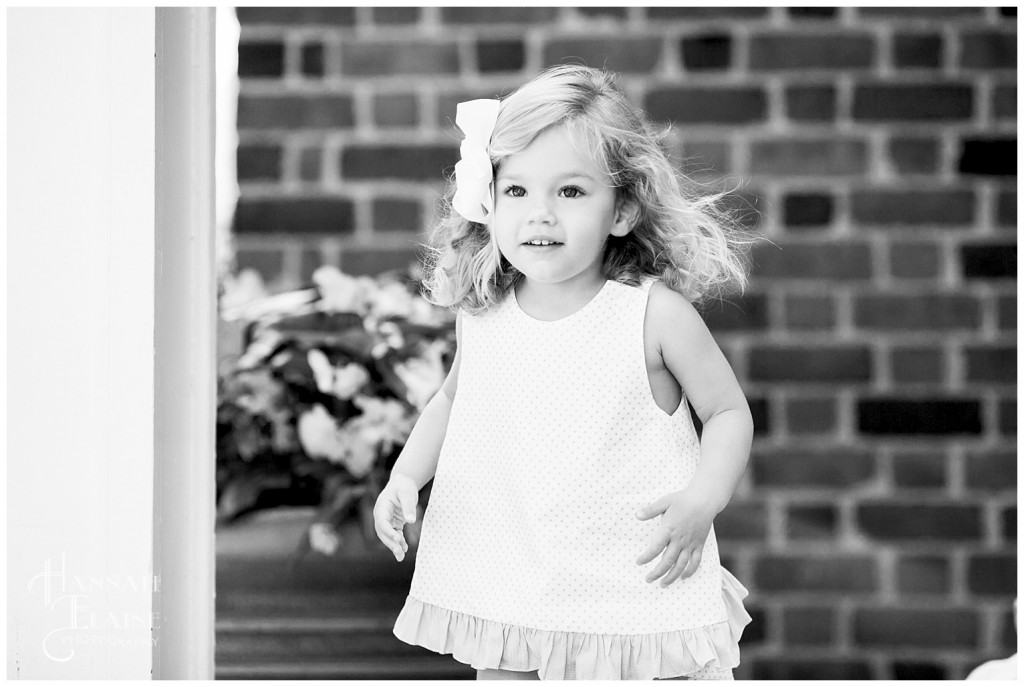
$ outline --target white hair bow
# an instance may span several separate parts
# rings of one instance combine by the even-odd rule
[[[499,101],[491,99],[478,99],[457,104],[456,123],[465,136],[460,146],[461,159],[455,166],[456,191],[452,199],[452,207],[463,217],[471,221],[487,224],[493,211],[493,171],[487,150],[498,113]]]

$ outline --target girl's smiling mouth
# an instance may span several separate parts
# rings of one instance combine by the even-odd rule
[[[563,245],[562,243],[546,236],[538,236],[529,239],[522,244],[523,246],[534,247],[551,247]]]

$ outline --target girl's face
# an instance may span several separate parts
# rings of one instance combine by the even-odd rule
[[[630,232],[629,219],[617,206],[615,189],[609,185],[608,178],[587,155],[576,150],[564,125],[544,130],[523,150],[508,157],[501,163],[496,180],[495,211],[491,226],[499,248],[504,257],[528,279],[544,283],[586,285],[603,280],[601,269],[604,246],[608,235],[623,236]]]

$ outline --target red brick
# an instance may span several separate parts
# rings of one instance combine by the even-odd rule
[[[372,7],[372,19],[374,23],[384,25],[392,25],[415,24],[419,22],[421,11],[420,7],[409,7],[383,6],[383,7]]]
[[[858,659],[767,658],[758,657],[752,660],[751,680],[781,680],[785,681],[806,680],[868,680],[874,678],[871,666],[866,660]]]
[[[1001,513],[1002,538],[1011,543],[1016,543],[1017,531],[1017,511],[1016,506],[1004,508]]]
[[[241,26],[264,24],[278,25],[345,26],[353,26],[355,22],[355,7],[237,7],[236,12]]]
[[[283,76],[284,64],[284,45],[279,41],[240,41],[238,45],[238,75],[241,79],[266,77],[277,78]]]
[[[608,19],[626,19],[628,15],[627,7],[599,6],[592,6],[588,7],[577,7],[576,10],[579,14],[589,18]]]
[[[764,541],[767,537],[767,527],[768,517],[765,504],[761,502],[741,502],[733,501],[715,518],[714,525],[715,533],[720,541]]]
[[[1017,172],[1016,162],[1017,144],[1016,137],[970,137],[961,141],[961,152],[958,164],[958,171],[962,174],[988,176],[1016,176]]]
[[[834,201],[832,195],[811,193],[810,194],[790,193],[783,198],[783,221],[788,228],[812,226],[821,226],[829,224],[833,218],[834,208]]]
[[[869,280],[872,275],[872,264],[869,244],[857,242],[799,243],[791,241],[774,245],[763,242],[756,245],[752,251],[753,265],[753,274],[760,279],[824,279],[846,281]]]
[[[240,95],[238,105],[238,126],[239,130],[252,129],[311,129],[350,128],[354,126],[354,117],[352,97],[346,95],[284,96],[262,96]]]
[[[1016,191],[1000,191],[998,195],[996,211],[998,224],[1003,227],[1015,228],[1017,223],[1016,200]]]
[[[680,87],[653,89],[647,95],[643,106],[652,119],[682,123],[733,124],[743,124],[763,121],[767,114],[767,100],[765,92],[759,87],[724,87],[713,88],[693,87]]]
[[[373,200],[372,209],[374,230],[392,232],[398,230],[412,232],[420,231],[423,227],[422,208],[419,201],[400,198],[377,197]]]
[[[993,491],[1015,491],[1017,483],[1017,456],[1015,452],[1007,450],[1003,451],[993,449],[989,451],[968,453],[965,463],[965,480],[967,488]]]
[[[1016,346],[982,345],[966,346],[965,352],[967,367],[966,377],[968,382],[974,382],[994,384],[1016,384],[1017,375],[1016,356]]]
[[[315,77],[320,77],[324,75],[325,67],[324,59],[325,55],[324,45],[321,43],[311,43],[302,45],[301,54],[301,71],[304,76]]]
[[[690,71],[699,71],[729,69],[732,61],[732,38],[727,34],[712,34],[686,37],[680,40],[680,51],[683,67]]]
[[[864,140],[833,137],[819,140],[795,139],[781,139],[776,137],[768,140],[751,142],[751,173],[778,176],[837,176],[864,175],[867,165],[867,146]]]
[[[785,92],[786,114],[789,119],[796,121],[827,121],[835,119],[836,113],[836,92],[835,87],[830,85],[802,86],[787,87]]]
[[[981,596],[1015,596],[1017,591],[1016,583],[1017,579],[1017,573],[1016,556],[1011,554],[985,554],[972,556],[969,561],[968,574],[968,587],[971,593]]]
[[[945,383],[944,360],[944,352],[940,349],[921,347],[894,347],[891,352],[890,365],[893,381],[899,383],[924,383],[936,385],[941,385]]]
[[[444,23],[457,24],[549,24],[555,20],[558,10],[554,7],[543,7],[537,6],[523,7],[490,6],[470,7],[442,7],[441,16]]]
[[[895,680],[944,680],[948,678],[948,672],[945,666],[935,663],[920,661],[894,661],[892,664],[892,675]]]
[[[754,345],[748,353],[748,375],[751,380],[760,381],[823,384],[865,382],[871,380],[872,368],[870,351],[866,346],[841,345],[805,347],[801,346],[784,346]]]
[[[813,434],[830,433],[836,428],[837,412],[834,398],[791,398],[786,401],[786,418],[788,433],[795,434]]]
[[[341,257],[341,269],[344,273],[354,275],[375,275],[385,271],[396,269],[403,270],[414,264],[418,263],[419,256],[414,247],[414,243],[411,239],[407,248],[390,248],[350,247],[343,250]]]
[[[716,174],[729,173],[730,169],[731,145],[728,141],[721,141],[709,140],[702,137],[697,139],[688,139],[683,142],[679,151],[678,156],[683,159],[682,170],[686,176],[698,176],[711,170]]]
[[[235,232],[239,234],[261,233],[266,234],[344,234],[354,231],[354,212],[352,202],[346,199],[318,197],[288,197],[269,199],[248,199],[243,197],[239,200],[235,217]]]
[[[951,331],[976,329],[980,323],[980,307],[976,297],[957,294],[926,294],[911,296],[888,294],[865,294],[854,297],[854,323],[857,328],[868,330]]]
[[[453,42],[430,42],[419,40],[407,40],[399,42],[379,40],[350,40],[342,42],[342,74],[349,76],[391,76],[404,74],[425,75],[456,74],[459,70],[458,46]]]
[[[439,182],[443,181],[445,171],[453,168],[458,158],[458,149],[453,146],[395,146],[351,145],[342,151],[341,164],[342,176],[347,179],[379,179],[392,178]]]
[[[983,537],[982,514],[979,507],[968,505],[934,505],[926,503],[913,504],[905,502],[896,503],[880,501],[859,503],[856,512],[856,520],[859,530],[870,538],[883,541],[977,541]]]
[[[828,330],[835,328],[836,318],[836,305],[833,297],[828,295],[810,295],[788,294],[784,296],[784,322],[786,329],[797,330]]]
[[[1003,331],[1012,331],[1016,329],[1017,325],[1017,300],[1015,295],[1004,295],[997,298],[997,317],[999,329]]]
[[[259,273],[265,283],[275,280],[283,272],[283,254],[278,250],[240,249],[236,250],[235,257],[238,271],[245,269],[252,269]]]
[[[893,277],[904,279],[933,279],[939,277],[940,263],[940,254],[938,245],[934,243],[913,242],[892,244],[890,250],[890,269]]]
[[[651,19],[666,20],[741,19],[752,19],[764,17],[767,12],[767,8],[760,7],[700,7],[678,6],[656,6],[647,8],[647,17]]]
[[[828,20],[835,19],[839,8],[833,7],[791,7],[787,9],[787,13],[792,20]]]
[[[524,42],[518,39],[510,40],[495,40],[481,40],[476,43],[476,54],[478,70],[483,73],[502,72],[513,72],[522,70],[525,62],[525,49]]]
[[[751,617],[751,622],[744,628],[742,639],[744,646],[749,646],[759,644],[764,642],[766,638],[767,619],[765,610],[756,605],[756,600],[745,608]],[[726,569],[735,569],[734,565]]]
[[[940,144],[938,139],[927,137],[894,137],[889,144],[889,158],[895,170],[901,174],[934,174],[939,171],[940,155]]]
[[[934,451],[925,453],[911,452],[896,453],[892,459],[894,485],[905,488],[944,488],[946,484],[946,463],[945,456],[939,451]]]
[[[803,33],[776,33],[751,36],[749,40],[749,68],[753,71],[769,71],[827,69],[864,69],[872,66],[875,47],[874,38],[867,34],[857,35],[850,32],[822,35],[811,35]]]
[[[875,465],[873,457],[869,451],[846,447],[824,447],[813,449],[789,447],[784,449],[755,449],[752,454],[749,468],[754,482],[758,487],[791,488],[801,488],[808,487],[845,489],[875,478]]]
[[[829,505],[805,505],[790,505],[787,510],[786,523],[786,537],[791,540],[835,540],[838,516],[835,506]]]
[[[943,63],[944,46],[942,34],[898,33],[894,38],[893,54],[895,66],[899,68],[940,68]]]
[[[278,180],[281,176],[281,166],[282,150],[280,145],[246,144],[239,144],[236,154],[237,176],[239,182],[258,180]]]
[[[418,123],[418,104],[416,95],[411,93],[392,93],[388,94],[377,94],[373,99],[374,121],[376,126],[384,128],[397,127],[415,127]]]
[[[1004,658],[1013,653],[1017,653],[1018,649],[1016,626],[1016,617],[1013,609],[1011,608],[1002,613],[1000,619],[1000,624],[1001,628],[998,637],[999,646],[1001,650],[999,658]]]
[[[1017,89],[1015,84],[998,84],[993,91],[992,100],[992,108],[993,116],[999,119],[1003,119],[1012,120],[1016,118],[1017,106]]]
[[[799,646],[830,645],[835,639],[835,610],[828,607],[785,607],[782,612],[783,640],[787,645]]]
[[[321,178],[322,162],[322,149],[315,147],[303,149],[300,154],[299,167],[299,176],[302,181],[317,181]]]
[[[864,435],[977,435],[982,433],[980,402],[972,399],[948,399],[934,398],[925,400],[904,398],[874,398],[858,400],[857,405],[858,430]]]
[[[805,557],[764,555],[755,562],[754,581],[759,591],[796,592],[811,594],[818,592],[842,592],[847,594],[876,591],[878,584],[878,577],[874,558],[869,556],[832,555],[817,557]]]
[[[976,647],[979,637],[979,624],[976,610],[971,609],[947,609],[865,608],[856,609],[853,621],[853,640],[855,644],[864,647],[896,647],[953,648],[968,649]]]
[[[714,301],[709,302],[703,306],[700,312],[710,330],[714,333],[728,331],[760,331],[768,328],[768,306],[766,296],[760,293],[748,292],[739,297],[735,296],[724,302]]]
[[[896,573],[896,588],[900,593],[917,594],[944,594],[949,593],[951,585],[952,575],[950,563],[947,558],[940,556],[926,556],[906,555],[900,557],[897,562]]]
[[[873,189],[856,191],[851,194],[851,218],[858,223],[871,226],[912,226],[923,225],[946,226],[966,226],[974,223],[975,194],[972,190],[949,189],[926,191],[895,191]]]
[[[986,69],[1016,69],[1017,39],[1016,32],[992,31],[967,31],[961,34],[960,65],[965,68]]]
[[[858,14],[866,18],[890,18],[895,20],[915,18],[928,19],[947,19],[965,16],[980,16],[983,11],[983,7],[938,7],[904,6],[893,5],[891,6],[880,5],[869,7],[862,7],[857,9]]]
[[[1016,420],[1017,412],[1016,403],[1015,399],[1006,399],[999,402],[999,430],[1001,434],[1009,436],[1015,436],[1017,432],[1017,424]]]
[[[853,119],[861,121],[920,121],[967,120],[973,116],[973,93],[970,85],[957,83],[901,84],[883,83],[871,84],[865,83],[855,86],[853,105]]]
[[[659,61],[662,48],[660,39],[653,37],[622,37],[608,36],[585,38],[558,38],[550,39],[544,48],[543,59],[545,65],[553,65],[561,63],[580,63],[593,67],[605,67],[618,73],[643,73],[652,71]]]

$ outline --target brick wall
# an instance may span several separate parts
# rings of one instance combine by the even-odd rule
[[[629,94],[657,120],[674,123],[673,146],[700,179],[706,169],[746,183],[742,198],[760,214],[757,229],[770,239],[757,249],[749,294],[706,315],[747,391],[758,424],[754,453],[741,490],[716,525],[727,565],[749,586],[752,616],[738,678],[961,678],[978,662],[1016,650],[1012,607],[1016,585],[1016,10],[994,8],[358,8],[241,8],[237,264],[257,268],[280,288],[303,282],[318,264],[335,263],[351,273],[371,273],[410,262],[443,187],[442,170],[455,164],[459,136],[452,125],[456,101],[508,92],[541,68],[570,56],[621,71]]]

